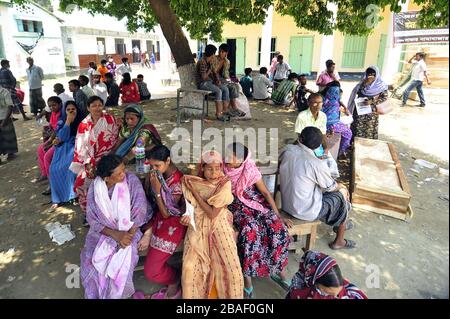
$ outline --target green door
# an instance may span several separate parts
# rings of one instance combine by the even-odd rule
[[[381,34],[380,42],[379,47],[378,55],[377,60],[377,65],[380,71],[381,73],[383,68],[384,62],[385,52],[387,40],[387,35],[385,34]]]
[[[359,36],[346,36],[344,39],[344,47],[342,61],[342,68],[365,68],[365,59],[367,43],[367,37]]]
[[[237,38],[236,41],[236,74],[243,74],[246,66],[245,63],[245,47],[246,41],[245,43],[245,38]]]
[[[291,37],[290,44],[290,50],[288,63],[290,64],[292,71],[300,74],[303,73],[310,74],[312,68],[313,46],[313,36],[301,36],[299,37]]]

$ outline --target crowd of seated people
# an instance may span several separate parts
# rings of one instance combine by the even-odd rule
[[[378,114],[359,115],[351,98],[362,96],[372,98],[375,104],[384,95],[387,88],[376,67],[370,66],[353,91],[347,108],[341,101],[342,91],[337,76],[330,76],[329,70],[319,76],[321,91],[317,93],[307,88],[307,75],[290,72],[289,66],[279,55],[272,76],[277,84],[270,95],[268,88],[274,86],[266,68],[262,67],[256,77],[248,67],[239,83],[230,76],[227,45],[221,45],[217,56],[215,46],[209,45],[197,65],[198,88],[215,92],[217,120],[226,121],[231,117],[243,116],[235,103],[240,91],[248,98],[269,101],[274,105],[295,106],[299,113],[295,124],[296,142],[285,147],[279,156],[279,172],[282,207],[278,207],[266,186],[248,148],[237,142],[228,145],[224,154],[213,151],[204,152],[199,160],[197,175],[184,175],[177,166],[155,127],[146,118],[140,101],[149,99],[151,95],[141,75],[132,81],[126,59],[119,68],[110,61],[105,61],[90,73],[68,83],[72,96],[68,95],[61,84],[55,85],[55,96],[48,97],[45,114],[49,120],[47,136],[37,150],[41,181],[49,180],[49,188],[42,194],[50,195],[54,208],[71,204],[79,204],[85,216],[83,224],[89,228],[81,254],[81,278],[86,298],[117,299],[122,298],[183,299],[214,298],[255,298],[253,278],[269,277],[288,291],[287,299],[363,299],[368,297],[343,277],[335,258],[319,252],[306,251],[300,262],[299,270],[291,280],[287,274],[290,220],[283,220],[280,209],[295,218],[306,221],[321,221],[332,228],[337,237],[328,245],[333,250],[356,248],[356,243],[344,236],[354,226],[350,219],[351,207],[348,189],[336,181],[326,139],[335,132],[342,135],[340,150],[343,155],[351,146],[353,136],[376,138]],[[134,289],[133,272],[138,262],[139,252],[146,252],[144,271],[147,280],[164,287],[149,295]],[[144,145],[151,170],[142,181],[125,167],[134,159],[134,149],[137,144]],[[8,125],[4,119],[12,106],[7,91],[0,88],[1,125]],[[180,245],[184,245],[181,271],[168,262]],[[115,117],[106,111],[105,106],[116,106],[121,95],[123,116]],[[341,114],[353,115],[354,121],[351,127],[339,122]],[[114,80],[119,74],[122,78],[119,86]]]

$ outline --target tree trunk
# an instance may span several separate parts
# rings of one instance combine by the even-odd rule
[[[195,73],[195,65],[191,50],[187,39],[182,29],[177,17],[171,7],[168,0],[149,0],[150,5],[156,18],[160,25],[164,36],[168,43],[175,61],[179,75],[181,87],[196,88]],[[203,98],[198,94],[185,94],[180,104],[197,108],[200,110],[186,109],[183,110],[183,115],[196,116],[202,113],[201,107],[202,109]]]

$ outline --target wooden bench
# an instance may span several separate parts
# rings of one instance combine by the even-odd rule
[[[322,223],[319,221],[306,221],[295,218],[292,216],[281,210],[281,194],[279,184],[278,172],[277,167],[273,166],[259,168],[263,176],[263,179],[268,189],[272,194],[273,197],[282,217],[291,221],[293,225],[289,230],[289,233],[293,238],[295,242],[290,245],[289,250],[297,253],[301,253],[301,247],[298,247],[297,241],[303,236],[306,236],[305,249],[310,250],[314,248],[317,232],[317,226]]]

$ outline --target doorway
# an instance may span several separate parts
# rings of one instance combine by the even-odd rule
[[[230,62],[230,72],[234,72],[236,75],[240,75],[244,74],[245,64],[245,50],[246,42],[245,38],[237,38],[235,39],[227,39],[227,43],[229,48],[228,58]]]
[[[141,50],[140,45],[140,40],[132,40],[132,45],[133,59],[133,63],[138,63],[141,61],[140,54]]]

